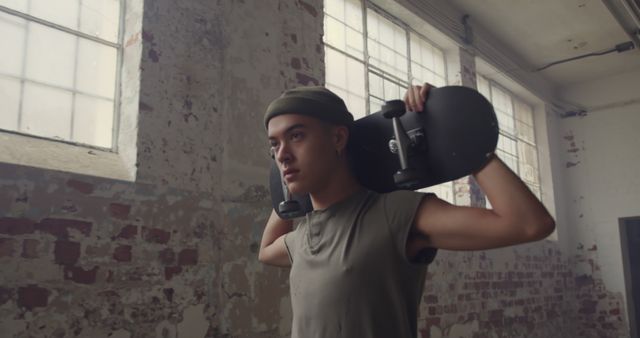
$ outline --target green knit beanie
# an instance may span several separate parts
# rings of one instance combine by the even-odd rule
[[[270,103],[266,111],[264,118],[265,127],[267,128],[269,120],[276,116],[286,114],[297,114],[310,116],[335,125],[344,125],[349,126],[354,120],[353,116],[348,110],[343,100],[333,92],[321,86],[309,86],[307,87],[299,87],[285,91],[282,95]]]

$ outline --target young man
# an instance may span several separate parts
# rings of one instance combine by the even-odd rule
[[[406,191],[378,194],[363,188],[350,170],[347,151],[350,124],[353,118],[340,98],[323,87],[303,87],[287,91],[270,104],[264,117],[274,157],[291,193],[309,193],[314,210],[306,215],[294,232],[292,221],[280,219],[273,210],[264,231],[259,256],[260,262],[280,266],[291,266],[290,287],[293,315],[292,338],[322,338],[417,337],[417,316],[427,265],[434,259],[437,249],[458,250],[483,250],[543,239],[554,230],[554,220],[527,187],[495,154],[484,167],[473,175],[491,203],[494,209],[454,206],[430,194]],[[421,111],[428,94],[429,85],[409,87],[404,99],[408,110]]]

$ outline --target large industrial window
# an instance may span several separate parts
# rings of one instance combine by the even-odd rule
[[[121,50],[122,0],[0,0],[0,81],[0,129],[40,137],[110,149],[114,149],[115,129],[117,119],[119,67]]]
[[[378,111],[386,100],[401,99],[410,84],[422,84],[426,82],[439,87],[446,85],[446,73],[444,53],[426,38],[401,21],[388,14],[367,0],[325,0],[324,38],[326,73],[326,87],[342,97],[356,119]],[[451,182],[427,189],[438,194],[438,196],[453,203],[453,192]]]
[[[537,197],[541,199],[541,190],[537,151],[532,106],[528,104],[498,84],[478,74],[477,79],[478,91],[482,93],[493,105],[499,122],[500,132],[498,143],[497,155],[523,180]]]
[[[326,86],[345,99],[348,106],[357,118],[379,110],[385,100],[401,98],[409,84],[420,84],[428,82],[436,86],[446,85],[446,75],[444,53],[421,35],[399,20],[392,17],[366,0],[325,0],[325,38]]]

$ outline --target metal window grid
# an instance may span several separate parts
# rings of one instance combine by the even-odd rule
[[[26,62],[23,62],[20,77],[4,74],[0,74],[2,77],[15,79],[20,81],[20,97],[18,111],[18,123],[17,130],[8,130],[0,129],[4,132],[23,135],[40,139],[50,140],[80,146],[113,152],[117,152],[118,145],[117,140],[119,120],[121,71],[123,49],[122,44],[124,32],[124,18],[126,7],[126,0],[119,0],[118,37],[116,43],[76,30],[0,5],[0,11],[13,16],[26,20],[28,22],[33,22],[77,37],[75,44],[75,50],[74,57],[76,61],[74,64],[72,88],[56,85],[48,84],[26,78]],[[73,127],[75,115],[75,98],[78,94],[100,99],[113,101],[112,144],[110,148],[106,148],[89,144],[49,137],[45,137],[37,135],[21,132],[22,114],[24,99],[24,89],[25,83],[32,83],[71,92],[72,96],[70,127],[70,132],[69,139],[73,139]],[[116,76],[114,86],[114,95],[113,99],[97,95],[84,92],[75,88],[76,84],[77,61],[79,38],[83,38],[97,43],[115,48],[117,57],[116,64]],[[28,51],[26,42],[29,36],[29,24],[25,25],[25,33],[23,51],[23,59],[26,59]],[[80,0],[78,8],[78,30],[80,26],[82,4],[84,0]],[[27,0],[27,13],[30,9],[31,1]]]

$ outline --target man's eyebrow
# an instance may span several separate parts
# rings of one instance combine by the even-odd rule
[[[289,127],[285,130],[283,134],[287,134],[296,129],[303,129],[307,127],[307,126],[301,123],[297,123]],[[272,136],[267,139],[271,140],[276,139]]]

